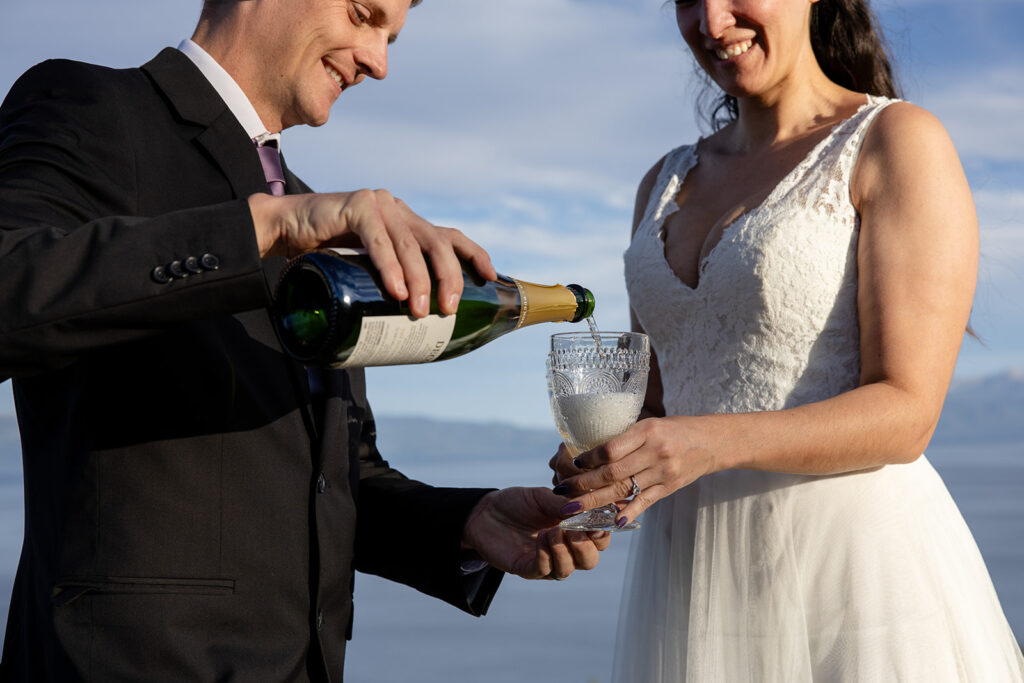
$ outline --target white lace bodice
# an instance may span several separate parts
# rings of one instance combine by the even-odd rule
[[[849,182],[864,134],[876,114],[893,100],[872,98],[851,117],[839,124],[780,182],[760,205],[727,226],[719,242],[701,263],[697,288],[691,288],[677,278],[664,257],[663,223],[678,207],[675,200],[686,174],[697,162],[696,144],[679,147],[667,155],[642,220],[625,255],[625,274],[631,305],[657,352],[664,389],[664,405],[668,414],[731,413],[781,409],[827,398],[856,387],[859,381],[859,331],[857,313],[857,243],[860,222],[850,198]]]

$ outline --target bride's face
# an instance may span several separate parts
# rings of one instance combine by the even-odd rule
[[[795,77],[800,78],[804,69],[815,63],[809,35],[810,9],[815,0],[675,0],[677,21],[681,33],[700,65],[725,92],[738,98],[765,96]]]

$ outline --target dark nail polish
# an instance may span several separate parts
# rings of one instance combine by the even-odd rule
[[[569,486],[563,483],[558,485],[553,488],[553,493],[557,495],[564,496],[569,490]]]
[[[621,518],[617,520],[616,524],[619,529],[623,528],[628,523],[628,519],[625,517],[621,517]]]
[[[583,469],[582,465],[579,458],[578,457],[573,459],[572,463],[575,468],[579,469]]]
[[[560,510],[561,514],[567,516],[575,514],[581,511],[583,507],[581,503],[577,501],[573,501],[563,506]]]

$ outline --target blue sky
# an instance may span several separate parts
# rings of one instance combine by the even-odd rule
[[[383,83],[369,82],[345,93],[324,128],[287,130],[282,147],[291,167],[317,190],[387,187],[432,221],[461,228],[488,248],[499,271],[537,283],[579,282],[596,292],[598,323],[607,330],[628,325],[620,259],[627,242],[636,182],[667,149],[696,138],[690,59],[675,29],[673,10],[662,0],[518,0],[511,2],[428,0],[413,11],[390,56],[390,75]],[[1019,1],[885,0],[874,4],[892,45],[907,98],[931,110],[945,123],[960,153],[976,198],[982,230],[982,262],[973,321],[984,343],[966,340],[957,369],[959,379],[1024,368],[1024,85],[1024,58],[1017,33],[1024,22],[1024,5]],[[370,396],[377,412],[549,427],[543,372],[547,335],[563,328],[549,325],[512,334],[466,357],[428,366],[369,370]],[[0,34],[0,93],[30,65],[49,57],[66,57],[118,66],[134,66],[191,33],[200,0],[141,3],[136,0],[35,0],[8,4]],[[13,411],[8,382],[0,387],[0,413]]]

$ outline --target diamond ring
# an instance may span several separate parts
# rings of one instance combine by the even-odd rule
[[[635,497],[641,494],[641,489],[637,482],[635,475],[631,475],[630,479],[632,483],[632,496]]]

